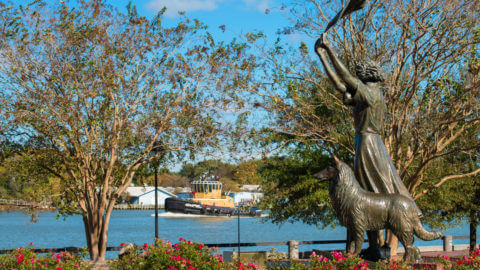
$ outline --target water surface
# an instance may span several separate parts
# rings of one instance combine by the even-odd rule
[[[86,242],[82,218],[78,215],[57,219],[57,212],[42,212],[38,214],[38,222],[33,224],[30,220],[30,215],[20,211],[0,212],[0,249],[9,249],[27,245],[32,241],[36,247],[49,248],[57,248],[71,246],[86,247]],[[159,219],[159,236],[174,243],[178,242],[179,238],[206,243],[237,243],[238,221],[236,217],[189,217],[174,215],[161,211]],[[298,223],[286,223],[280,226],[269,223],[265,223],[259,218],[244,217],[240,219],[240,236],[241,242],[275,242],[293,240],[303,241],[314,240],[332,240],[345,239],[346,232],[343,227],[320,229],[314,226]],[[154,212],[143,210],[113,210],[108,236],[108,246],[117,246],[121,243],[135,243],[139,245],[153,242],[154,234]],[[343,249],[345,244],[328,244],[326,245],[301,245],[299,250],[326,249]],[[444,233],[456,236],[468,235],[468,223],[461,227],[448,230]],[[263,247],[242,247],[242,250],[269,250],[274,247],[277,251],[286,252],[288,246]],[[429,241],[415,241],[417,246],[434,245],[442,245],[442,240]],[[455,239],[454,244],[468,244],[468,239],[459,240]],[[232,250],[235,248],[226,248],[223,250]]]

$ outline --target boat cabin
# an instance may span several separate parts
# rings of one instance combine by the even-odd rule
[[[232,208],[235,207],[233,200],[230,196],[222,196],[222,183],[218,181],[210,180],[197,180],[191,182],[191,186],[193,195],[193,199],[192,200],[200,203],[204,205],[207,205]]]
[[[192,191],[193,189],[195,196],[193,197],[198,198],[220,198],[221,196],[222,187],[222,183],[218,181],[204,180],[199,180],[195,181],[191,182]]]

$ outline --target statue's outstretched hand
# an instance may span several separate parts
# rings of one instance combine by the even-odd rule
[[[318,54],[320,51],[320,49],[325,49],[329,46],[328,42],[325,37],[325,34],[322,34],[317,40],[315,44],[315,50]]]

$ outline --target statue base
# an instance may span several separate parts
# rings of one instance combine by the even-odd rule
[[[381,247],[368,247],[367,249],[363,249],[359,255],[362,259],[370,261],[375,262],[382,260],[389,259],[390,257],[390,246],[386,245],[385,245]]]

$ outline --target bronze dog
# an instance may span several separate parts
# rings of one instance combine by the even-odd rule
[[[420,256],[419,250],[414,245],[414,234],[423,240],[433,240],[441,237],[443,233],[436,231],[430,232],[424,229],[416,212],[414,202],[404,196],[397,194],[382,194],[365,191],[360,186],[355,178],[354,173],[348,165],[334,157],[336,163],[313,176],[321,181],[330,181],[329,191],[333,207],[336,215],[341,225],[347,227],[347,251],[360,254],[364,240],[364,235],[365,231],[377,231],[383,229],[390,229],[398,238],[403,245],[405,249],[404,259],[408,262],[415,262]]]

